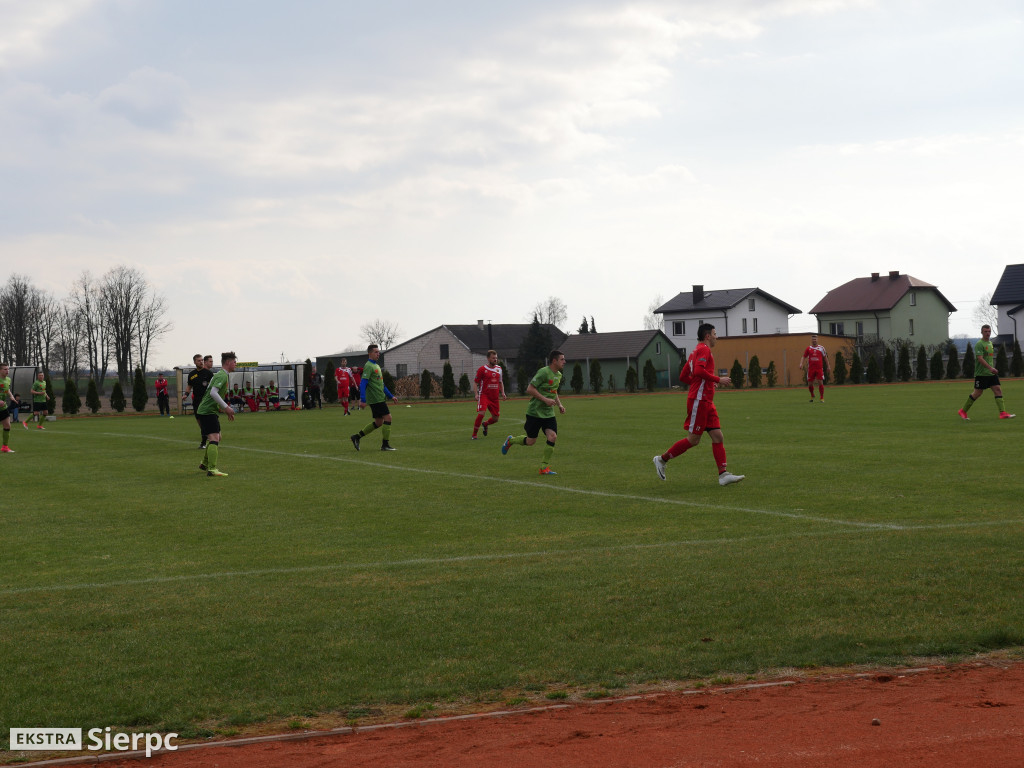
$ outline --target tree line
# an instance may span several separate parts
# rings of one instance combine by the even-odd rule
[[[141,270],[120,265],[97,277],[86,270],[73,282],[66,296],[59,298],[35,286],[27,276],[13,273],[0,289],[0,359],[12,365],[39,366],[48,376],[55,371],[66,381],[78,382],[83,375],[93,380],[102,395],[106,376],[112,365],[122,389],[129,387],[135,368],[146,372],[150,354],[158,340],[172,329],[167,302],[150,284]]]

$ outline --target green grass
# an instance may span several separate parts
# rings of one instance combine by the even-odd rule
[[[731,469],[748,479],[730,488],[718,487],[709,443],[668,464],[668,482],[658,481],[650,459],[680,437],[685,397],[677,393],[624,397],[567,397],[554,462],[558,477],[538,477],[541,446],[498,452],[505,433],[520,433],[525,401],[509,401],[488,439],[468,440],[474,412],[467,403],[395,406],[394,453],[379,453],[379,435],[368,436],[357,454],[347,436],[369,420],[365,412],[345,418],[338,407],[316,412],[248,414],[224,426],[220,480],[198,472],[197,428],[191,417],[130,416],[60,420],[41,432],[12,431],[13,455],[0,456],[6,494],[1,532],[0,732],[10,727],[63,726],[165,729],[200,735],[276,720],[296,729],[320,714],[350,719],[388,705],[423,716],[438,702],[520,700],[515,691],[609,690],[656,681],[730,679],[787,667],[902,663],[921,657],[956,656],[1024,645],[1024,610],[1018,581],[1024,566],[1024,514],[1019,420],[998,422],[990,394],[974,407],[969,425],[955,417],[969,383],[829,388],[827,405],[807,404],[805,390],[722,391],[718,397]],[[1024,408],[1024,383],[1004,385],[1007,403]]]

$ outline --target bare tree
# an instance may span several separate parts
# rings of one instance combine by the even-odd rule
[[[644,328],[647,330],[656,330],[662,328],[662,318],[654,311],[664,303],[661,294],[658,294],[649,305],[647,309],[647,313],[644,318]]]
[[[59,307],[60,320],[58,324],[54,352],[63,379],[78,382],[81,366],[84,336],[84,325],[78,311],[69,300]]]
[[[44,371],[49,372],[50,368],[51,357],[61,321],[60,303],[50,294],[37,289],[33,289],[31,300],[30,326],[33,349],[37,361]]]
[[[32,343],[31,312],[35,289],[26,276],[12,273],[7,283],[0,291],[0,356],[4,361],[14,365],[31,365]]]
[[[550,296],[544,301],[538,302],[532,310],[527,314],[530,319],[536,317],[541,324],[551,324],[560,328],[566,321],[568,316],[566,304],[559,297]]]
[[[973,312],[973,318],[977,323],[979,328],[983,325],[988,325],[996,332],[999,318],[998,308],[991,304],[992,293],[990,292],[980,298]]]
[[[119,380],[123,389],[129,389],[133,378],[136,320],[141,312],[148,286],[145,278],[140,271],[119,264],[104,275],[102,286],[103,306],[107,331],[113,348],[114,360]]]
[[[91,378],[95,381],[99,394],[103,395],[106,374],[110,363],[110,341],[107,333],[101,285],[88,271],[84,271],[77,281],[73,284],[69,299],[70,306],[76,312],[81,324],[86,357]]]
[[[138,363],[144,374],[147,370],[148,358],[152,344],[173,328],[173,323],[166,318],[168,310],[165,298],[161,294],[154,293],[144,299],[136,319],[135,339],[138,357]]]
[[[365,324],[360,327],[360,332],[364,340],[369,344],[377,344],[382,351],[389,349],[401,336],[401,332],[397,324],[390,321],[379,319],[373,321]]]

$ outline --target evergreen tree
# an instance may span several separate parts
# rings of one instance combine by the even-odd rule
[[[760,388],[762,374],[758,356],[752,356],[748,365],[748,376],[751,388]]]
[[[872,355],[870,355],[867,367],[866,379],[868,383],[875,384],[879,383],[881,380],[881,372],[876,357]]]
[[[730,372],[730,377],[734,388],[739,389],[743,387],[744,379],[744,375],[742,366],[736,358]]]
[[[533,374],[526,368],[520,365],[517,369],[517,388],[520,395],[525,395],[530,382],[532,380]]]
[[[452,399],[456,393],[456,388],[452,366],[449,361],[446,361],[443,368],[441,388],[442,386],[442,396],[446,399]]]
[[[643,371],[644,386],[647,390],[652,392],[655,390],[657,383],[657,373],[652,360],[648,358],[645,363]]]
[[[325,383],[322,394],[323,399],[330,404],[337,403],[338,397],[335,375],[336,368],[332,360],[328,362],[323,374]]]
[[[778,376],[776,367],[773,359],[769,364],[766,370],[766,382],[768,387],[772,388],[776,386],[778,381]]]
[[[837,351],[835,357],[835,361],[833,366],[835,378],[835,383],[838,385],[844,385],[847,379],[847,370],[844,357],[841,351]]]
[[[73,379],[65,379],[65,383],[64,392],[62,400],[62,409],[65,414],[73,415],[78,413],[81,408],[81,398],[78,393],[77,387]]]
[[[955,379],[959,377],[961,372],[958,349],[953,342],[949,341],[947,350],[948,360],[946,366],[946,379]]]
[[[382,369],[382,381],[387,390],[395,394],[395,380],[392,374],[386,369]]]
[[[56,399],[51,380],[48,371],[44,375],[44,379],[46,386],[46,391],[49,397],[47,401],[47,413],[52,416],[56,410]]]
[[[922,381],[926,380],[928,376],[928,357],[924,345],[921,345],[918,350],[916,376],[917,380]]]
[[[886,382],[891,383],[896,380],[896,368],[895,357],[891,348],[892,347],[886,346],[884,351],[882,367],[882,373]]]
[[[529,329],[518,350],[517,367],[526,376],[524,385],[520,377],[522,395],[537,371],[547,365],[547,356],[552,349],[552,341],[548,329],[541,325],[536,315],[535,315]]]
[[[903,382],[909,382],[912,377],[912,371],[910,359],[910,353],[909,344],[905,342],[899,345],[898,360],[898,370],[897,375],[899,380]]]
[[[570,382],[570,386],[573,392],[578,395],[581,394],[584,386],[584,381],[581,364],[577,361],[574,365],[573,371]]]
[[[466,373],[463,373],[459,380],[458,389],[460,396],[467,397],[471,395],[472,389],[471,381]]]
[[[110,398],[110,404],[112,409],[119,413],[123,412],[127,404],[119,379],[114,384]]]
[[[86,405],[93,414],[97,414],[102,406],[94,379],[90,378],[89,383],[87,388]]]
[[[578,330],[578,334],[588,334],[590,333],[587,319],[585,315],[584,315],[580,326]]]
[[[607,386],[610,393],[616,392],[616,388],[614,376],[613,374],[609,374]]]
[[[1006,350],[1005,345],[999,345],[996,353],[995,364],[998,376],[1003,377],[1007,377],[1009,370],[1009,362]]]
[[[603,385],[603,378],[600,361],[595,360],[590,363],[590,382],[592,391],[596,394],[599,394]]]
[[[420,394],[422,399],[430,399],[432,391],[433,378],[429,370],[424,369],[421,375],[420,388]]]
[[[973,343],[972,345],[969,340],[967,346],[963,359],[961,373],[962,377],[965,378],[971,379],[975,378],[975,357]]]
[[[1014,343],[1012,358],[1010,365],[1010,375],[1014,377],[1020,377],[1024,372],[1024,358],[1022,354],[1019,342],[1015,340]]]
[[[625,386],[628,393],[635,393],[638,388],[638,375],[636,369],[632,366],[628,366],[625,377]]]
[[[132,406],[138,412],[143,412],[147,403],[149,398],[143,373],[141,367],[137,367],[134,376],[132,391]]]
[[[595,324],[593,316],[591,316],[590,321],[590,331],[588,331],[592,334],[596,334],[597,333]]]
[[[502,371],[502,380],[504,389],[506,393],[511,393],[510,378],[510,371],[506,362],[500,359],[499,358],[498,364]]]
[[[930,372],[930,376],[932,380],[939,380],[943,378],[944,369],[942,355],[941,351],[936,350],[931,359]]]
[[[862,380],[864,371],[864,367],[858,351],[854,350],[852,354],[849,375],[849,379],[852,384],[860,384]]]

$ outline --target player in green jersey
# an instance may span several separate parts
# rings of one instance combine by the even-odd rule
[[[11,395],[11,391],[12,384],[9,375],[9,365],[5,362],[0,364],[0,424],[2,424],[2,446],[0,446],[0,452],[5,453],[15,453],[9,447],[11,416],[8,406]]]
[[[370,344],[367,350],[369,358],[364,366],[360,387],[360,409],[369,406],[374,419],[358,433],[351,435],[350,438],[356,450],[360,451],[360,440],[378,428],[382,429],[382,443],[380,451],[392,451],[397,450],[389,444],[392,419],[387,402],[388,398],[398,403],[398,398],[390,392],[383,382],[383,372],[378,362],[380,355],[379,347],[375,344]]]
[[[982,339],[975,344],[975,379],[974,388],[964,405],[957,413],[965,421],[970,421],[967,413],[975,402],[982,394],[985,389],[991,389],[995,397],[1000,419],[1007,419],[1014,418],[1016,414],[1008,413],[1005,408],[997,369],[993,366],[994,352],[994,347],[990,340],[991,332],[991,327],[986,324],[981,327]]]
[[[217,467],[221,434],[219,412],[225,413],[230,421],[234,421],[234,411],[226,400],[229,384],[229,374],[235,371],[237,357],[234,352],[226,352],[221,354],[222,368],[210,380],[197,411],[197,415],[202,432],[206,439],[206,446],[203,460],[199,467],[212,477],[223,477],[228,476]]]
[[[527,388],[527,392],[531,397],[526,413],[525,434],[517,436],[509,435],[502,446],[501,451],[504,456],[513,445],[531,446],[535,443],[539,434],[543,431],[547,442],[543,453],[540,475],[557,475],[549,466],[557,438],[557,419],[555,415],[555,407],[561,415],[566,412],[558,396],[558,391],[562,378],[562,371],[565,365],[565,355],[558,350],[552,350],[548,356],[548,365],[538,370]]]
[[[37,429],[44,430],[42,423],[48,411],[47,404],[50,398],[46,388],[45,375],[43,371],[37,371],[36,378],[31,387],[31,391],[33,403],[33,413],[32,418],[37,421]],[[28,429],[28,418],[22,423],[25,429]]]

